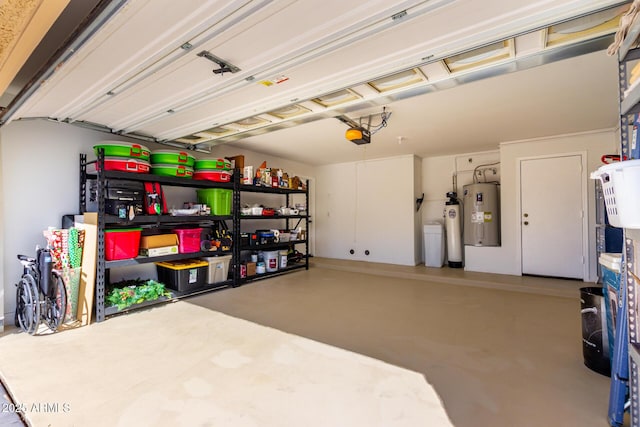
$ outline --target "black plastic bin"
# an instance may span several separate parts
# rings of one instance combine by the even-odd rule
[[[596,372],[607,376],[611,376],[611,364],[609,354],[609,348],[606,315],[606,306],[602,287],[586,287],[580,289],[582,326],[582,336],[584,364],[589,368]]]

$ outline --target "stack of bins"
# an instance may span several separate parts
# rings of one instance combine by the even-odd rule
[[[216,182],[230,182],[232,177],[231,166],[231,162],[225,159],[218,158],[216,159],[200,159],[195,161],[195,168],[194,179],[204,180],[208,180]]]
[[[192,178],[194,172],[193,168],[195,161],[195,157],[185,152],[174,150],[158,150],[151,153],[151,173],[156,175],[165,176],[189,178]]]
[[[149,159],[150,157],[150,151],[146,146],[116,141],[103,141],[102,143],[94,146],[94,151],[97,157],[100,148],[104,151],[104,169],[116,171],[136,173],[149,173],[150,169]]]

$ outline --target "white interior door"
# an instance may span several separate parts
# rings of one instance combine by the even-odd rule
[[[583,180],[582,159],[579,154],[560,157],[524,160],[520,161],[522,260],[522,273],[527,274],[584,279],[583,214]]]

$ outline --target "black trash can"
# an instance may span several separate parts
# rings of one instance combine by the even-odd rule
[[[584,364],[589,368],[596,372],[607,376],[611,376],[611,370],[606,315],[606,305],[602,287],[586,287],[580,289],[582,325],[582,336]]]

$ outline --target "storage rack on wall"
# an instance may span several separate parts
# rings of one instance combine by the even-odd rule
[[[237,220],[238,227],[242,220],[285,220],[285,229],[296,229],[303,221],[305,225],[305,238],[292,241],[275,243],[257,246],[243,245],[236,245],[237,249],[237,259],[241,259],[241,255],[242,251],[252,251],[259,250],[264,251],[295,248],[296,245],[304,245],[304,251],[302,255],[303,262],[299,264],[293,264],[273,272],[267,272],[263,274],[244,278],[237,277],[240,284],[263,279],[271,276],[285,273],[302,268],[309,270],[309,217],[308,213],[309,205],[309,182],[307,179],[306,184],[306,190],[282,188],[273,188],[248,185],[241,185],[237,186],[238,202],[240,201],[240,194],[244,192],[250,193],[273,194],[285,195],[285,206],[288,207],[291,201],[290,196],[296,194],[304,194],[305,200],[306,213],[302,214],[278,216],[250,215],[238,215]],[[290,227],[292,219],[298,222],[292,227]]]
[[[628,345],[629,353],[629,389],[631,404],[631,426],[640,427],[640,397],[639,393],[640,381],[640,342],[638,334],[638,323],[639,319],[637,310],[640,294],[639,284],[633,276],[638,274],[635,257],[634,242],[640,242],[640,230],[624,228],[624,260],[622,264],[621,281],[621,292],[627,291],[627,307],[621,307],[627,310],[629,339]],[[640,111],[640,85],[637,85],[629,90],[628,77],[628,67],[630,62],[640,60],[640,48],[631,49],[640,34],[640,22],[636,21],[630,29],[618,52],[619,69],[620,129],[620,141],[621,159],[631,159],[633,155],[630,144],[629,126],[633,123],[629,118]]]
[[[240,216],[240,201],[242,192],[285,195],[287,206],[291,194],[304,194],[307,209],[309,208],[308,185],[306,190],[240,185],[240,171],[236,169],[233,175],[233,182],[221,183],[204,180],[198,180],[114,171],[104,171],[104,151],[100,149],[95,160],[88,161],[86,154],[80,154],[79,199],[79,213],[87,213],[88,180],[96,180],[98,225],[97,230],[97,248],[95,290],[95,307],[96,321],[101,322],[108,316],[167,301],[239,285],[248,282],[309,267],[309,248],[308,233],[306,239],[294,242],[260,246],[259,249],[282,248],[297,244],[305,244],[304,262],[276,272],[240,279],[241,245],[239,236],[241,219],[276,219],[285,220],[287,229],[291,220],[304,221],[308,231],[309,215],[271,216]],[[130,259],[111,261],[105,260],[105,229],[106,225],[121,226],[135,225],[150,228],[156,228],[190,224],[202,226],[214,226],[218,221],[231,222],[234,240],[231,253],[230,279],[186,292],[171,290],[172,298],[161,298],[155,301],[144,302],[121,310],[105,306],[106,289],[109,279],[109,269],[165,261],[216,256],[213,252],[182,253],[155,257],[140,256]],[[231,215],[187,216],[155,215],[137,215],[131,220],[105,214],[105,204],[106,186],[108,180],[120,180],[150,182],[157,182],[164,186],[170,186],[196,188],[220,188],[233,190]],[[94,164],[97,172],[88,172],[87,167]]]

